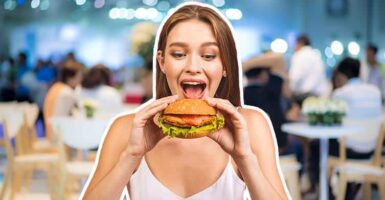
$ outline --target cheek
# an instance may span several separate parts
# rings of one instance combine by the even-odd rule
[[[165,75],[167,80],[167,83],[172,93],[176,92],[178,86],[177,81],[179,76],[181,72],[181,68],[179,63],[175,61],[171,61],[167,59],[165,59],[164,67],[165,71]]]
[[[213,68],[208,69],[206,72],[207,75],[209,79],[210,83],[210,90],[213,90],[210,92],[215,92],[217,89],[219,85],[222,78],[223,72],[222,66],[220,65],[216,65],[218,66],[210,66]]]

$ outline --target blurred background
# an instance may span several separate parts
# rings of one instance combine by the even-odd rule
[[[60,1],[40,0],[1,0],[0,23],[1,33],[0,44],[0,53],[5,56],[15,57],[21,51],[28,53],[28,64],[34,66],[38,59],[58,61],[71,51],[76,53],[77,58],[86,65],[90,66],[101,62],[116,70],[122,67],[133,68],[140,66],[141,62],[137,54],[132,52],[132,38],[133,30],[136,24],[146,22],[158,25],[171,9],[183,1],[139,0],[126,1],[122,0],[64,0]],[[315,0],[307,1],[303,0],[283,1],[274,0],[268,1],[259,0],[253,1],[246,1],[215,0],[211,1],[202,1],[218,7],[233,24],[242,60],[272,48],[272,42],[276,40],[276,51],[283,52],[288,56],[292,55],[296,36],[302,33],[308,34],[312,40],[312,46],[319,50],[328,67],[332,68],[341,56],[350,55],[361,57],[368,42],[375,42],[379,47],[379,59],[385,60],[385,21],[385,17],[383,11],[385,2],[380,0],[357,1],[345,0]]]
[[[155,35],[159,24],[176,6],[185,1],[171,0],[0,0],[0,108],[3,121],[1,134],[3,138],[2,161],[0,165],[3,172],[2,181],[9,182],[7,187],[2,187],[6,199],[15,196],[21,199],[54,198],[58,189],[48,187],[51,163],[68,163],[74,159],[91,162],[95,159],[95,151],[84,151],[97,148],[103,134],[102,130],[115,115],[124,111],[131,111],[152,97],[152,53]],[[379,103],[369,109],[379,110],[382,116],[382,105],[385,88],[385,26],[385,0],[247,0],[243,1],[227,0],[199,0],[217,7],[232,24],[244,73],[245,103],[260,107],[271,116],[277,138],[281,156],[295,155],[294,161],[286,162],[299,164],[287,171],[289,178],[293,173],[298,175],[292,183],[299,186],[295,198],[317,199],[319,194],[318,177],[311,177],[314,170],[309,163],[318,163],[319,159],[309,159],[319,147],[318,143],[304,137],[298,137],[280,130],[283,123],[307,122],[306,112],[301,112],[303,101],[310,96],[333,99],[336,90],[344,86],[352,78],[359,78],[363,83],[375,86],[379,94],[374,101]],[[41,160],[32,161],[41,164],[46,156],[50,156],[47,167],[25,168],[25,174],[11,168],[9,158],[31,154],[42,156]],[[55,133],[64,134],[65,124],[74,119],[79,122],[78,126],[94,127],[95,131],[77,128],[61,139],[66,147],[72,149],[66,157],[61,156]],[[353,60],[353,65],[357,62],[360,69],[359,75],[341,77],[344,71],[336,69],[348,58]],[[58,177],[67,193],[79,194],[89,170],[79,182],[68,184]],[[19,121],[9,119],[9,131],[4,124],[6,116],[15,111],[20,112]],[[364,198],[359,186],[354,185],[349,188],[353,195],[346,198]],[[317,61],[311,61],[306,56],[295,55],[304,47],[311,47],[311,56]],[[73,144],[74,140],[97,140],[92,144]],[[93,138],[80,137],[81,132],[96,132]],[[374,186],[371,198],[379,199],[379,190]],[[23,176],[31,178],[27,186],[21,180]],[[305,83],[304,77],[308,77],[309,87],[301,88]],[[300,67],[298,63],[306,63],[307,67]],[[26,166],[22,162],[11,166]],[[367,92],[357,90],[363,97]],[[381,135],[377,129],[375,139]],[[7,142],[6,133],[12,140]],[[350,117],[351,113],[345,111],[346,116]],[[60,99],[63,95],[69,98]],[[6,147],[13,151],[5,151]]]

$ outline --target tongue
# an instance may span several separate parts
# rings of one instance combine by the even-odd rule
[[[184,92],[185,90],[185,94],[187,98],[196,99],[201,97],[202,92],[203,92],[201,87],[199,86],[187,86],[186,88],[185,86]]]

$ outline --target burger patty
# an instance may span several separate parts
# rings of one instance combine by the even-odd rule
[[[205,115],[164,115],[164,120],[166,123],[181,127],[189,127],[193,126],[197,127],[209,124],[215,119],[215,116]]]

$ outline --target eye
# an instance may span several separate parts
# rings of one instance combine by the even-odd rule
[[[203,58],[208,61],[213,60],[217,57],[216,56],[215,54],[205,54],[201,56]]]
[[[182,52],[171,52],[171,56],[172,56],[177,59],[180,59],[186,56],[186,54]]]

